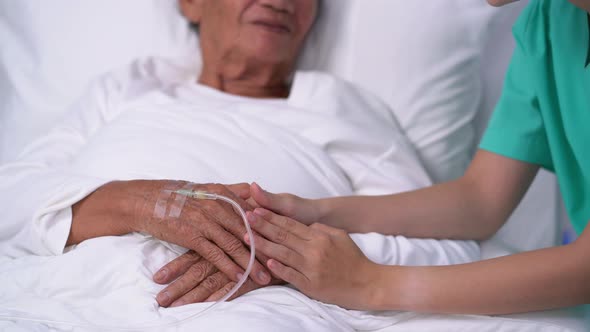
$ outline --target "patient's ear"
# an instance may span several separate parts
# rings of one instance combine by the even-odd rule
[[[196,24],[200,23],[202,12],[203,0],[179,0],[180,8],[184,16],[192,23]]]

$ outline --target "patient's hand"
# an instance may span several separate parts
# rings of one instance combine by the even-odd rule
[[[170,284],[159,293],[156,299],[160,306],[167,307],[169,306],[174,307],[194,303],[209,301],[217,301],[227,294],[236,283],[230,279],[211,264],[196,253],[192,249],[169,263],[159,270],[154,276],[154,282],[161,284]],[[249,278],[242,286],[230,299],[233,299],[250,291],[263,287],[255,283]],[[278,284],[283,283],[277,279],[273,279],[270,284]]]
[[[139,180],[116,181],[105,184],[72,206],[73,215],[67,245],[73,245],[89,239],[104,236],[116,236],[136,232],[150,234],[156,238],[194,250],[223,272],[233,281],[239,280],[238,275],[244,273],[249,261],[250,253],[242,241],[246,231],[242,218],[234,211],[232,206],[220,200],[205,200],[189,199],[173,192],[179,189],[189,189],[218,194],[234,199],[247,211],[252,209],[243,199],[249,196],[249,185],[192,184],[182,181]],[[257,261],[253,269],[253,280],[260,284],[267,284],[270,280],[270,273]]]
[[[193,250],[217,268],[232,281],[237,281],[248,265],[250,254],[249,250],[242,242],[242,238],[246,231],[242,219],[233,209],[231,205],[219,200],[205,200],[187,199],[178,217],[174,218],[167,213],[164,218],[159,218],[154,215],[155,200],[149,197],[144,207],[137,213],[140,217],[136,225],[135,230],[150,234],[155,237]],[[242,198],[235,194],[237,188],[216,184],[194,184],[194,190],[220,194],[235,200],[246,210],[252,209]],[[267,284],[270,280],[270,273],[256,260],[253,270],[253,280],[262,285]],[[171,204],[163,209],[167,211],[172,211],[174,202],[180,197],[173,193],[168,200]],[[154,188],[152,197],[163,192],[165,183]],[[196,262],[199,269],[209,272],[210,270],[200,266],[209,265],[204,262]],[[250,194],[246,190],[246,195]]]

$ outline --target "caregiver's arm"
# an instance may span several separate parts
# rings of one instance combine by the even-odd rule
[[[590,231],[587,229],[578,240],[570,245],[539,250],[463,265],[439,267],[408,267],[380,266],[375,275],[378,281],[376,287],[381,292],[375,292],[376,297],[371,307],[375,309],[396,309],[429,312],[476,314],[504,314],[549,309],[590,303]]]
[[[462,239],[484,239],[493,235],[506,220],[520,201],[538,171],[537,166],[508,158],[483,150],[479,150],[465,175],[457,180],[414,191],[394,195],[341,197],[316,200],[303,199],[289,194],[272,194],[264,192],[256,186],[252,186],[252,195],[261,206],[308,224],[319,222],[353,232],[374,232],[412,237]]]
[[[385,266],[373,263],[365,257],[346,232],[321,224],[306,226],[286,217],[257,209],[252,213],[247,213],[253,228],[264,237],[256,236],[257,250],[273,257],[267,264],[274,274],[292,284],[307,295],[313,298],[348,308],[370,310],[396,310],[443,313],[480,314],[501,314],[541,310],[590,303],[590,230],[586,230],[576,242],[566,246],[540,250],[478,262],[459,265],[432,267]]]

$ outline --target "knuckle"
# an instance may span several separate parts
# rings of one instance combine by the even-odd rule
[[[200,234],[193,236],[189,241],[194,248],[201,248],[205,246],[208,241],[206,238],[205,238]]]
[[[289,236],[288,231],[287,231],[283,229],[279,229],[275,234],[273,240],[277,243],[285,243],[287,240]]]
[[[195,264],[199,261],[200,257],[194,251],[190,250],[189,251],[182,255],[178,257],[169,264],[170,269],[175,271],[178,270],[182,269],[184,267]]]
[[[233,240],[228,241],[225,246],[225,249],[226,253],[233,257],[237,256],[244,253],[245,252],[245,248],[243,246],[241,242],[234,238],[231,239]]]
[[[189,269],[188,273],[191,279],[194,280],[200,280],[204,279],[207,275],[207,267],[201,264],[195,264]]]
[[[209,250],[208,249],[207,256],[209,261],[215,264],[222,261],[224,257],[223,253],[218,248],[214,248]]]
[[[220,274],[216,274],[207,278],[203,281],[202,286],[206,289],[213,292],[217,290],[223,286],[222,283],[221,275]]]
[[[231,282],[233,283],[228,283],[224,286],[222,287],[220,291],[222,295],[223,296],[224,296],[231,291],[231,290],[235,284],[235,283]]]
[[[286,228],[293,228],[295,225],[295,220],[291,219],[292,218],[285,217],[283,223]]]
[[[190,250],[184,254],[188,259],[192,260],[196,260],[200,259],[200,255],[193,250]]]

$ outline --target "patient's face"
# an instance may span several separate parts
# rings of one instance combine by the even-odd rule
[[[259,60],[272,63],[294,62],[306,36],[312,25],[317,13],[318,0],[180,0],[185,15],[192,21],[199,24],[199,32],[203,55],[223,58],[230,57],[253,57]]]

